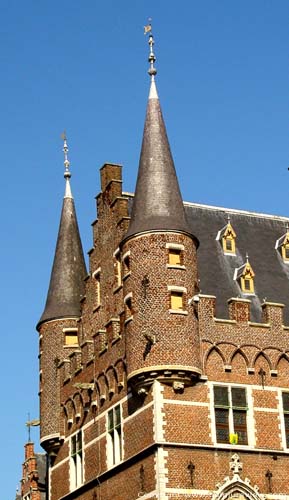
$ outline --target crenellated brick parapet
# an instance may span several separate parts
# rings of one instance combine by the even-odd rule
[[[254,322],[250,320],[250,314],[251,300],[241,298],[232,298],[228,300],[229,319],[214,317],[216,300],[214,296],[198,295],[199,301],[197,305],[199,320],[202,330],[202,352],[205,374],[226,382],[233,380],[250,384],[255,383],[259,384],[261,373],[266,379],[266,384],[283,386],[289,369],[288,327],[283,325],[283,304],[268,302],[262,303],[262,316],[263,322]]]

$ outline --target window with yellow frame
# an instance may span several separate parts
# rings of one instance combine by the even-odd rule
[[[287,234],[287,236],[283,243],[281,247],[281,254],[284,261],[289,262],[289,234]]]
[[[225,229],[224,233],[222,237],[222,245],[224,253],[229,254],[235,254],[236,250],[236,234],[231,224],[229,223],[228,223]]]
[[[249,262],[247,261],[246,266],[245,264],[243,272],[240,276],[240,285],[243,293],[248,294],[254,294],[255,290],[254,289],[254,277],[255,275],[253,270]]]
[[[173,310],[183,310],[183,292],[179,291],[172,290],[170,296],[170,308]]]

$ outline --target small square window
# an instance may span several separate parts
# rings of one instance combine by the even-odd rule
[[[174,265],[178,266],[182,264],[181,260],[182,254],[181,250],[177,249],[169,249],[168,258],[168,264],[170,265]]]
[[[78,338],[77,331],[65,331],[65,345],[77,345],[78,343]]]
[[[183,308],[183,292],[175,291],[171,291],[170,302],[171,300],[171,309],[176,310],[182,310]]]

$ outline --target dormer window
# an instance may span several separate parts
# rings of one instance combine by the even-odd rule
[[[289,264],[289,235],[288,226],[287,228],[287,232],[283,235],[277,240],[275,245],[275,249],[277,249],[281,255],[282,258],[284,262]]]
[[[228,217],[228,223],[219,231],[217,235],[216,240],[221,242],[222,247],[225,255],[235,255],[236,251],[236,234],[230,222],[230,220]]]
[[[235,269],[234,278],[234,280],[238,281],[239,284],[243,293],[246,294],[253,294],[255,293],[254,286],[254,278],[255,274],[248,260],[248,255],[247,258],[245,265],[244,263],[240,268]]]

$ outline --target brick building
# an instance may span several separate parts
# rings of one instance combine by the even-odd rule
[[[89,270],[86,269],[71,190],[67,144],[64,140],[66,187],[54,261],[45,309],[38,324],[40,344],[40,396],[41,442],[49,457],[49,500],[106,500],[161,499],[240,500],[289,499],[289,344],[289,241],[288,218],[187,203],[182,200],[155,84],[153,39],[150,35],[150,88],[135,196],[123,192],[121,166],[107,163],[101,169],[101,191],[97,198],[97,219],[93,224],[93,246],[89,253]]]
[[[21,488],[16,494],[16,500],[46,500],[47,484],[46,485],[47,467],[47,455],[44,453],[36,453],[34,450],[34,443],[29,440],[24,446],[25,452],[25,457],[22,469]]]

